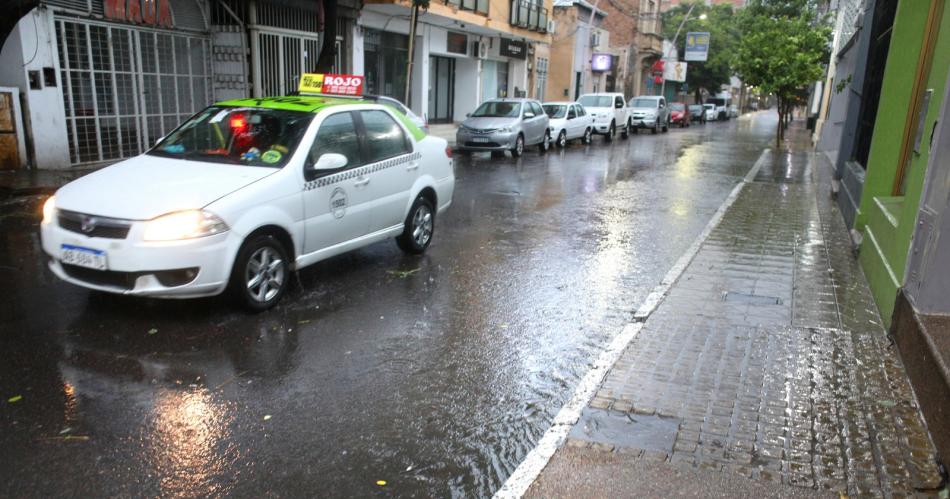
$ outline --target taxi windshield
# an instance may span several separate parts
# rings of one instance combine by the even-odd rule
[[[146,154],[186,160],[224,163],[246,166],[281,167],[287,162],[296,148],[313,117],[313,113],[272,109],[212,106],[194,116],[168,135]]]

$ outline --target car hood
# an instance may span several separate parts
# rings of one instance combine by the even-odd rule
[[[615,108],[611,107],[593,107],[585,106],[585,110],[590,114],[595,114],[599,115],[604,114],[612,114]]]
[[[472,117],[474,118],[469,118],[462,122],[465,127],[477,129],[494,129],[513,126],[517,124],[519,119],[515,118],[499,117]]]
[[[201,208],[226,195],[274,173],[278,169],[180,160],[146,155],[141,155],[87,175],[60,188],[56,194],[56,206],[60,209],[109,217],[134,220],[145,220],[174,211]]]
[[[631,107],[630,110],[632,112],[652,113],[656,114],[658,111],[658,109],[653,107]]]

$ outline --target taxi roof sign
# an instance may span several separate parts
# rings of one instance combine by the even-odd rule
[[[305,73],[301,76],[298,88],[299,94],[326,95],[356,97],[362,97],[364,77],[359,75],[322,74],[320,73]]]

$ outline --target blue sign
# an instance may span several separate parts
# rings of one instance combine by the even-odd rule
[[[684,61],[706,61],[708,57],[710,34],[709,32],[688,32],[686,36],[686,41],[684,57]]]

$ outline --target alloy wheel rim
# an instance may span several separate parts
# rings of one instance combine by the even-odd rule
[[[412,223],[412,237],[418,246],[425,246],[431,237],[433,227],[432,214],[430,209],[424,205],[420,205],[413,216]]]
[[[519,137],[516,144],[516,149],[519,154],[520,155],[523,151],[523,141],[524,140]]]
[[[562,147],[566,146],[566,136],[564,132],[560,132],[562,133],[559,136],[558,145]]]
[[[265,246],[255,251],[248,261],[245,274],[246,287],[252,299],[260,303],[269,301],[275,297],[283,287],[286,275],[285,264],[276,250],[269,246]]]

